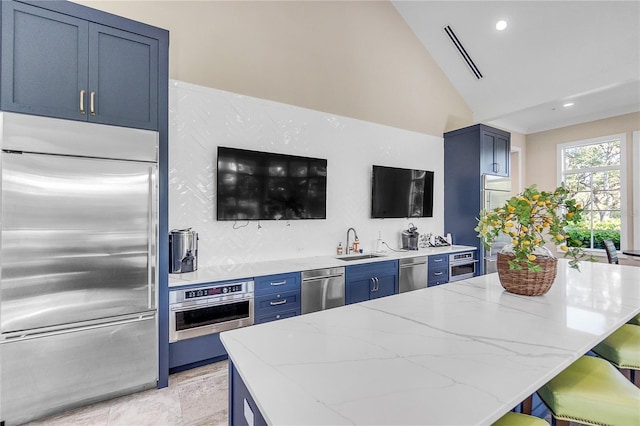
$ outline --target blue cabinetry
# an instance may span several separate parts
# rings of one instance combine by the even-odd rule
[[[300,283],[300,273],[283,274],[259,277],[254,278],[255,284],[254,323],[257,324],[300,315],[301,311],[300,294],[301,296]]]
[[[442,255],[434,255],[428,256],[427,281],[427,286],[429,287],[447,283],[449,278],[449,254],[444,254]]]
[[[482,196],[483,174],[509,176],[510,133],[484,125],[478,124],[444,134],[444,228],[446,232],[451,233],[455,244],[471,246],[476,248],[479,260],[477,274],[484,275],[484,266],[483,262],[484,250],[474,229],[477,225],[476,219],[483,208]]]
[[[398,260],[388,261],[349,266],[345,268],[345,303],[350,304],[391,295],[398,293]]]
[[[136,33],[147,26],[120,18],[126,28],[117,28],[74,16],[73,11],[87,11],[80,6],[71,7],[61,2],[39,2],[35,5],[11,1],[2,1],[2,21],[0,106],[2,110],[23,113],[130,127],[158,130],[159,74],[159,40]],[[53,9],[63,9],[64,14]]]

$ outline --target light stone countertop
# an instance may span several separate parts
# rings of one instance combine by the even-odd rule
[[[232,361],[268,423],[276,425],[400,424],[441,425],[491,424],[640,311],[640,267],[582,262],[581,272],[568,268],[567,260],[559,260],[557,279],[547,295],[532,297],[515,295],[504,291],[495,273],[452,283],[222,333],[221,339]]]
[[[422,248],[416,251],[393,251],[387,250],[378,257],[352,261],[345,261],[337,259],[337,257],[345,257],[335,255],[308,257],[248,263],[242,263],[200,268],[196,271],[188,273],[169,275],[169,288],[195,284],[251,278],[261,276],[335,267],[362,264],[403,258],[445,254],[470,250],[476,250],[474,246],[454,245],[453,246]]]

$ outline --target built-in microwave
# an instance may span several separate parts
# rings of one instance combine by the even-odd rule
[[[476,272],[476,265],[478,261],[474,257],[474,252],[463,252],[461,253],[456,253],[449,255],[449,282],[452,282],[473,277]]]

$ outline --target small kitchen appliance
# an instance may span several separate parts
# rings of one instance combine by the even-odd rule
[[[169,273],[182,273],[197,271],[198,241],[198,236],[197,232],[191,230],[191,228],[185,229],[175,229],[170,232],[169,239],[170,260]]]
[[[402,231],[401,236],[402,234],[402,248],[408,250],[418,250],[419,232],[418,234],[417,229],[411,222],[409,229]]]

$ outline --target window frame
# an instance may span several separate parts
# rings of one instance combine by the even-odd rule
[[[563,143],[557,145],[557,184],[560,185],[563,181],[565,163],[564,152],[567,148],[574,148],[583,146],[594,145],[614,140],[620,141],[620,207],[621,226],[620,233],[620,248],[619,253],[628,247],[628,221],[633,218],[628,217],[627,205],[628,201],[627,178],[627,137],[626,133],[621,133],[588,139],[574,141]],[[584,250],[592,254],[602,256],[606,255],[605,249],[588,249]],[[611,166],[606,166],[597,170],[611,169],[616,171],[619,167]],[[587,171],[593,169],[581,169]]]

